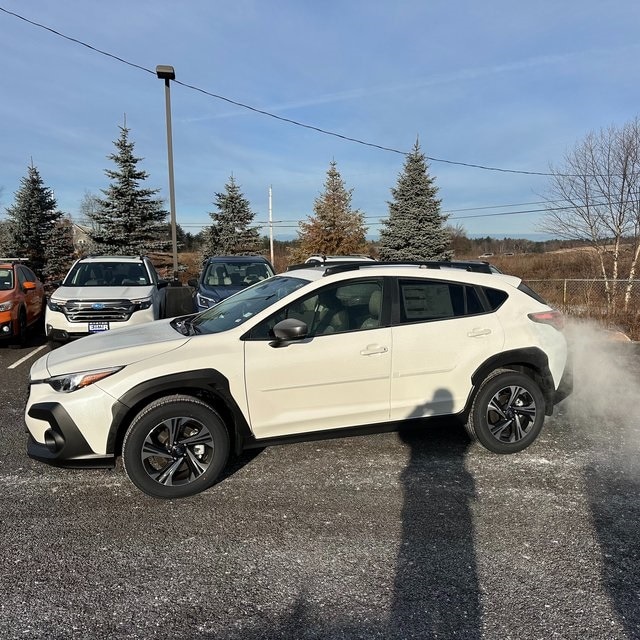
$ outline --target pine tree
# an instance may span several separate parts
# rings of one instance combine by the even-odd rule
[[[118,140],[114,142],[117,151],[107,157],[117,165],[115,170],[105,170],[106,174],[112,181],[108,189],[101,190],[105,197],[95,199],[96,209],[87,212],[93,227],[90,236],[97,254],[134,255],[169,249],[171,243],[166,234],[166,225],[167,211],[163,209],[163,200],[154,197],[160,190],[144,188],[139,184],[148,178],[148,173],[137,166],[142,159],[134,156],[134,143],[129,141],[129,128],[123,126]]]
[[[249,201],[243,195],[240,188],[232,175],[225,185],[225,191],[216,193],[213,204],[217,207],[217,211],[208,213],[214,223],[206,230],[203,251],[204,256],[221,255],[250,255],[261,254],[261,242],[257,228],[250,226],[254,219],[255,214],[251,209]]]
[[[335,255],[344,255],[366,253],[367,249],[366,234],[367,228],[364,224],[364,216],[360,211],[351,209],[351,205],[353,189],[346,189],[344,182],[337,168],[337,163],[332,161],[327,172],[324,191],[314,202],[314,215],[299,223],[298,245],[290,254],[290,261],[301,262],[312,254]]]
[[[50,251],[52,240],[56,233],[56,226],[64,216],[57,208],[57,204],[52,190],[45,186],[38,169],[33,164],[28,167],[27,175],[21,179],[21,185],[15,195],[15,204],[7,208],[9,237],[6,248],[12,256],[27,258],[32,269],[44,278],[55,267],[55,261],[62,260],[66,265],[72,256],[65,252],[59,255]]]
[[[12,228],[10,220],[2,220],[0,223],[0,256],[9,256],[12,252],[11,248],[12,242],[11,238],[12,236]]]
[[[54,223],[47,243],[44,249],[46,263],[42,274],[45,279],[51,281],[62,280],[71,266],[76,256],[74,248],[72,223],[70,218],[64,216]]]
[[[380,259],[386,261],[409,260],[413,261],[428,260],[448,260],[454,255],[450,248],[450,236],[444,225],[448,217],[440,212],[441,200],[437,198],[438,189],[434,184],[434,179],[429,174],[425,156],[420,150],[417,140],[413,150],[407,155],[402,174],[400,174],[396,187],[391,189],[393,201],[389,203],[389,218],[384,221],[380,234],[379,251]]]

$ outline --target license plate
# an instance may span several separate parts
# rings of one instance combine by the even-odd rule
[[[109,322],[90,322],[88,325],[88,329],[89,333],[94,333],[101,332],[109,330],[110,326],[109,327]]]

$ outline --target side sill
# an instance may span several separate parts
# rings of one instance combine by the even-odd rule
[[[257,439],[252,436],[243,440],[243,450],[262,448],[270,446],[282,445],[350,437],[357,437],[382,433],[396,432],[409,425],[417,426],[421,425],[426,427],[432,424],[441,424],[445,423],[453,425],[462,424],[465,416],[461,413],[447,415],[419,418],[412,418],[404,420],[364,425],[355,427],[338,428],[285,436],[279,436]]]

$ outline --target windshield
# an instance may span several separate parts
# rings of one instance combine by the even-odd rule
[[[260,261],[231,261],[215,262],[209,264],[202,278],[202,283],[206,286],[216,286],[245,287],[275,275],[269,265]]]
[[[63,284],[65,286],[83,287],[88,286],[150,286],[150,282],[148,274],[143,264],[138,262],[121,262],[88,262],[76,264],[67,276]]]
[[[225,331],[240,325],[255,315],[307,284],[307,280],[285,276],[277,276],[243,290],[193,318],[189,323],[195,333],[216,333]]]
[[[2,268],[0,271],[0,290],[9,290],[13,289],[13,270],[11,269]]]

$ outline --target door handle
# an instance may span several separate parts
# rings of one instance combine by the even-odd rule
[[[475,328],[470,331],[467,334],[468,337],[479,337],[491,334],[492,333],[491,329],[487,328]]]
[[[386,346],[376,345],[378,344],[367,345],[367,347],[360,351],[360,355],[367,356],[380,354],[385,353],[389,350]]]

